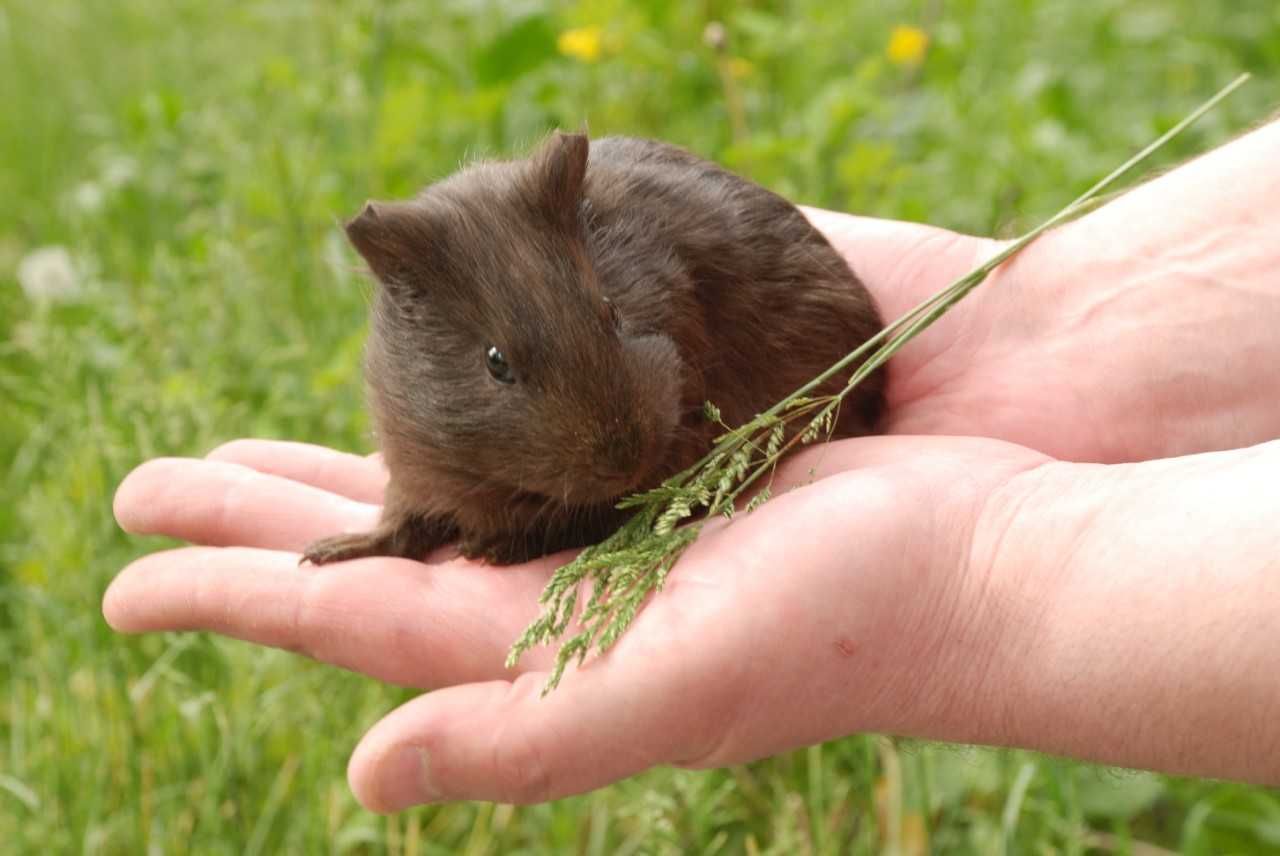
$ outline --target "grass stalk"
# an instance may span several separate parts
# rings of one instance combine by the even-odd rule
[[[529,648],[561,639],[576,615],[580,587],[589,580],[592,588],[577,620],[581,629],[561,645],[543,693],[556,688],[570,662],[582,663],[592,650],[603,654],[632,623],[647,596],[660,589],[677,561],[701,533],[701,520],[680,528],[679,524],[703,509],[707,516],[719,514],[732,517],[738,501],[764,474],[773,472],[781,458],[799,446],[830,435],[838,406],[862,381],[987,279],[992,271],[1051,229],[1077,216],[1127,173],[1189,127],[1247,81],[1249,75],[1243,74],[1043,223],[1014,240],[981,265],[910,310],[826,370],[742,426],[727,430],[702,460],[650,490],[624,499],[618,507],[638,509],[632,518],[604,541],[588,548],[555,572],[540,597],[543,611],[513,644],[506,662],[512,668]],[[845,386],[836,395],[809,399],[809,392],[856,364]],[[748,513],[771,496],[767,484],[747,504]],[[786,437],[787,427],[809,415],[803,429]],[[705,406],[708,418],[719,422],[719,410],[710,402]]]

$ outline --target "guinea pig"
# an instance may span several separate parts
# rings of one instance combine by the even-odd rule
[[[812,379],[882,328],[875,303],[845,261],[790,202],[674,145],[644,139],[588,137],[556,132],[527,160],[477,163],[429,187],[412,201],[367,203],[345,231],[377,280],[366,352],[367,397],[389,477],[380,523],[371,532],[339,535],[310,544],[303,558],[317,564],[374,555],[422,558],[434,548],[456,540],[462,555],[504,565],[596,542],[626,519],[614,505],[623,496],[652,487],[702,458],[723,427],[707,420],[703,402],[712,401],[730,426],[742,424]],[[883,409],[883,374],[877,371],[840,407],[834,437],[872,433]],[[814,394],[833,394],[846,380],[836,376]]]

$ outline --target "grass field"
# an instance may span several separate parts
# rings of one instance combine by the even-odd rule
[[[876,853],[1280,853],[1280,794],[1260,788],[1105,770],[1022,752],[973,750],[858,736],[737,769],[705,773],[658,770],[590,795],[530,808],[465,803],[381,818],[361,810],[347,791],[343,768],[358,735],[405,693],[285,654],[197,634],[121,638],[104,625],[98,603],[109,578],[132,557],[162,544],[123,537],[109,515],[113,488],[131,467],[154,454],[200,454],[222,440],[250,434],[369,449],[359,378],[366,292],[335,223],[366,198],[403,196],[476,154],[520,152],[552,126],[660,136],[687,145],[803,202],[1002,235],[1045,216],[1243,69],[1259,79],[1159,157],[1163,166],[1223,140],[1276,107],[1280,81],[1280,5],[1271,0],[893,0],[878,4],[585,0],[548,6],[480,0],[219,3],[202,0],[0,1],[0,669],[0,851],[7,853]],[[16,269],[35,248],[65,246],[74,265],[73,293],[38,301],[20,289]],[[729,44],[719,55],[702,38],[708,21],[723,21]]]

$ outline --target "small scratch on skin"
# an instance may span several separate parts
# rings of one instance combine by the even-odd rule
[[[853,641],[847,637],[840,637],[834,642],[834,646],[839,654],[846,658],[852,657],[856,651],[856,647]]]

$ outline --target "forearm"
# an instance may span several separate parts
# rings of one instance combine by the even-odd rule
[[[1280,261],[1280,207],[1280,121],[1269,123],[1131,190],[1078,221],[1055,232],[1027,256],[1044,255],[1036,261],[1050,270],[1053,261],[1066,265],[1093,264],[1126,273],[1133,263],[1189,265],[1232,282],[1257,282],[1272,294],[1280,293],[1280,282],[1272,275]]]
[[[1114,764],[1280,784],[1280,490],[1280,441],[1245,449],[1125,466],[1049,465],[1017,479],[990,506],[975,534],[975,566],[987,569],[982,610],[1000,630],[988,663],[968,679],[972,695],[971,733],[947,735],[951,738],[1026,747]]]
[[[1065,368],[1078,408],[1095,414],[1091,432],[1106,461],[1140,460],[1248,445],[1280,436],[1280,335],[1280,183],[1280,123],[1271,123],[1148,183],[1035,243],[1008,266],[1009,289],[992,288],[985,296],[993,313],[1005,312],[1010,327],[1009,356],[1040,351],[1049,373]],[[1075,458],[1074,449],[1051,449],[1058,457]],[[1017,323],[1038,311],[1036,324]],[[1005,309],[1000,301],[1017,296]]]

